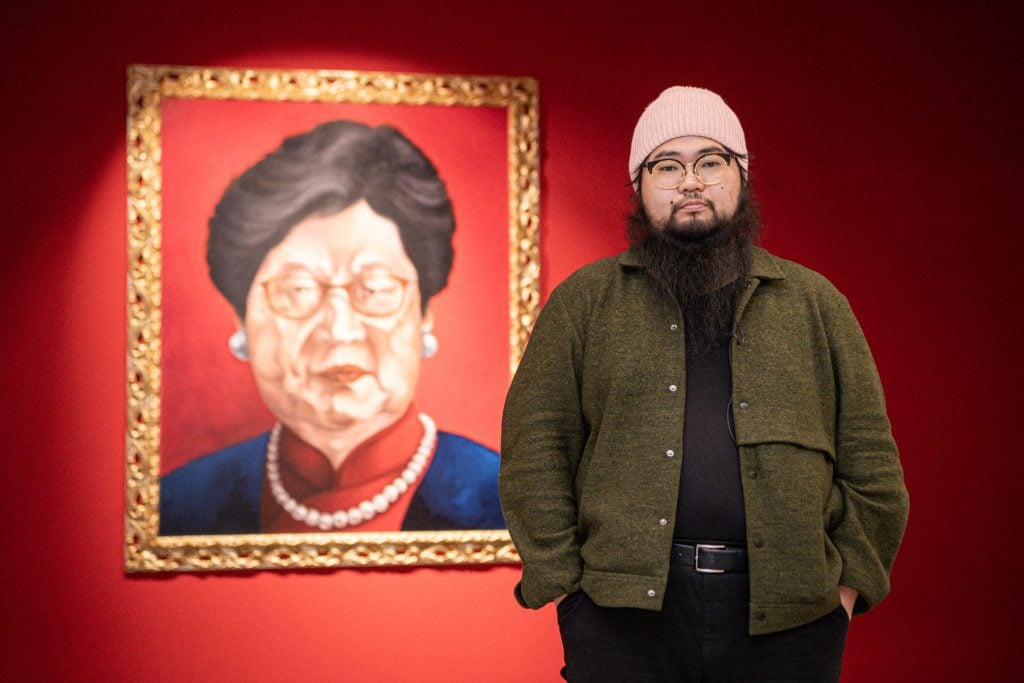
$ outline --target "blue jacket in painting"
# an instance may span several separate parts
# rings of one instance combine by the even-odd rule
[[[160,479],[160,535],[206,535],[260,533],[260,507],[269,432],[185,464]],[[497,482],[500,456],[494,451],[465,437],[438,431],[435,454],[414,495],[401,527],[403,531],[442,530],[505,529],[500,507]]]

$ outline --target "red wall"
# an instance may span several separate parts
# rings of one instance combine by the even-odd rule
[[[875,350],[912,496],[911,520],[887,602],[852,624],[845,665],[847,681],[1003,679],[1019,636],[1020,535],[1016,505],[1019,455],[1010,437],[1019,416],[1021,308],[1011,304],[1012,262],[1021,252],[1020,189],[1020,12],[941,9],[931,2],[912,12],[904,3],[620,3],[617,10],[597,10],[598,3],[537,3],[529,8],[480,9],[481,2],[261,3],[233,0],[184,11],[193,3],[85,3],[6,4],[1,48],[7,75],[2,107],[3,169],[2,405],[4,514],[12,531],[3,534],[3,677],[126,680],[237,679],[527,681],[556,679],[560,653],[553,611],[523,612],[511,600],[516,568],[129,576],[122,573],[125,289],[124,70],[129,63],[331,68],[534,76],[541,86],[543,165],[542,241],[545,294],[577,266],[621,248],[629,135],[642,107],[669,83],[702,84],[721,93],[744,121],[771,249],[822,271],[848,295]]]

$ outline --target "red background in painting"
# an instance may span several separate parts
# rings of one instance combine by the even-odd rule
[[[413,141],[436,166],[447,187],[456,214],[455,259],[448,286],[430,300],[439,352],[423,365],[416,398],[418,408],[430,414],[442,430],[462,434],[497,450],[500,438],[498,421],[509,376],[508,190],[507,113],[504,108],[472,107],[346,105],[168,99],[162,106],[163,224],[162,254],[163,358],[162,366],[161,471],[165,473],[190,460],[269,430],[274,419],[261,401],[248,365],[234,360],[227,350],[227,339],[236,327],[234,311],[209,281],[205,257],[208,218],[228,183],[291,135],[304,132],[327,120],[350,119],[370,125],[391,124]]]
[[[3,107],[2,347],[3,488],[5,500],[2,675],[9,679],[557,681],[560,648],[552,610],[522,611],[511,600],[517,567],[269,572],[207,575],[125,576],[122,570],[125,400],[125,67],[129,62],[526,75],[540,82],[542,115],[542,260],[544,294],[577,266],[621,249],[628,148],[632,127],[645,104],[673,82],[703,85],[721,92],[741,116],[754,157],[750,168],[764,208],[767,247],[823,272],[849,296],[876,354],[912,497],[910,524],[893,576],[893,593],[877,610],[853,621],[843,673],[847,681],[1006,680],[1019,660],[1020,460],[1014,429],[1019,422],[1021,308],[1012,297],[1021,251],[1020,10],[887,1],[687,4],[657,0],[602,9],[593,3],[411,3],[267,2],[67,3],[44,1],[6,4],[0,44],[8,87]]]

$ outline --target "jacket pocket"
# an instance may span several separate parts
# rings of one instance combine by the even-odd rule
[[[749,468],[744,462],[744,469],[756,469],[758,477],[745,480],[745,495],[749,550],[751,554],[751,578],[752,600],[761,603],[818,603],[832,600],[838,575],[837,556],[828,546],[827,528],[842,518],[842,499],[833,482],[832,460],[826,452],[794,443],[771,442],[743,448],[741,457],[751,460]]]

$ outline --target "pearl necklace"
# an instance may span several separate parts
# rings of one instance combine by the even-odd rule
[[[281,480],[279,468],[279,443],[282,426],[279,421],[273,428],[266,449],[267,474],[272,494],[279,505],[294,519],[312,527],[325,531],[357,526],[387,511],[416,481],[423,470],[435,446],[437,432],[435,422],[426,414],[420,413],[418,417],[424,428],[424,434],[415,452],[401,473],[379,493],[345,510],[326,512],[301,504],[286,491]]]

